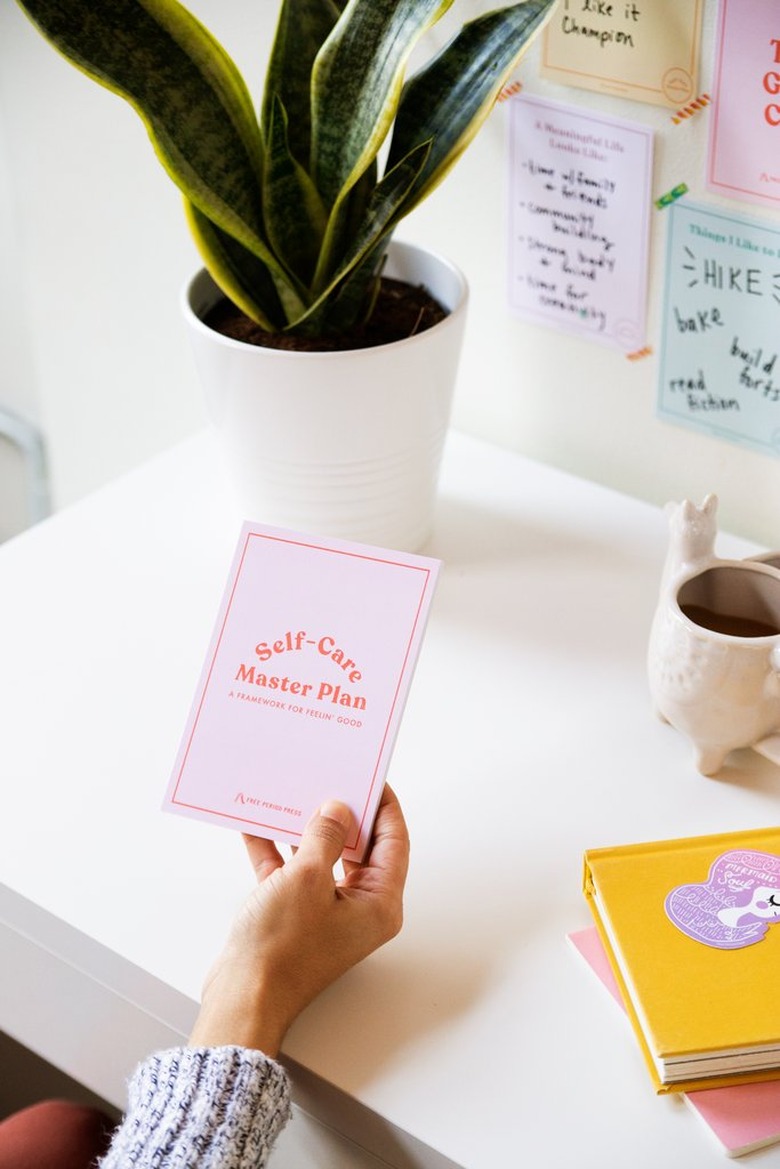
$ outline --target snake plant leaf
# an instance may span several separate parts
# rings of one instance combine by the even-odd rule
[[[391,166],[421,141],[432,141],[427,163],[402,211],[403,216],[425,198],[445,176],[472,140],[490,112],[503,85],[531,40],[547,20],[557,0],[526,0],[508,8],[485,14],[464,25],[458,34],[422,69],[408,80],[403,90],[394,126],[387,165]]]
[[[379,237],[371,249],[366,252],[363,258],[330,294],[319,302],[295,328],[297,334],[312,336],[343,335],[349,333],[357,324],[369,319],[379,287],[379,275],[385,256],[387,233]]]
[[[273,104],[267,131],[263,188],[263,208],[267,235],[276,255],[304,286],[309,284],[315,271],[321,243],[327,223],[327,214],[317,191],[308,175],[291,154],[288,139],[288,118],[278,97]]]
[[[263,97],[261,126],[266,141],[275,98],[280,99],[288,115],[288,139],[291,153],[302,166],[309,166],[311,138],[310,77],[316,55],[338,20],[346,0],[281,0],[281,4],[272,51],[266,73]]]
[[[425,167],[431,143],[421,143],[389,171],[375,187],[368,201],[360,224],[351,237],[349,247],[334,273],[321,288],[315,279],[316,299],[302,321],[315,314],[322,304],[333,292],[376,248],[377,244],[387,239],[389,225],[393,223],[397,211]]]
[[[100,84],[129,101],[143,119],[161,163],[185,195],[208,218],[268,262],[274,262],[263,238],[260,192],[262,141],[250,98],[238,70],[211,34],[177,0],[30,0],[19,0],[20,6],[54,47]]]
[[[221,230],[189,201],[185,199],[185,210],[192,235],[209,273],[225,295],[262,328],[270,332],[281,331],[288,322],[268,267],[234,238]]]
[[[376,158],[345,195],[340,198],[328,218],[327,226],[323,238],[317,270],[314,281],[315,286],[327,281],[332,274],[358,231],[367,211],[369,201],[374,192],[377,182],[378,168]]]
[[[364,311],[388,240],[397,223],[443,178],[485,119],[503,82],[558,0],[526,0],[472,21],[415,77],[403,84],[409,58],[423,33],[444,15],[454,0],[279,0],[281,9],[258,123],[246,85],[229,55],[179,0],[16,0],[42,34],[83,72],[130,103],[145,125],[161,163],[184,195],[190,225],[208,269],[229,297],[264,328],[294,332],[346,328]],[[377,155],[394,124],[384,176],[377,183]]]
[[[185,201],[185,208],[192,233],[206,265],[216,282],[230,298],[264,329],[267,321],[271,321],[271,331],[279,331],[305,313],[309,298],[304,290],[277,263],[267,265],[235,238],[222,230],[192,204]]]
[[[312,145],[309,171],[328,208],[332,208],[357,180],[377,153],[389,130],[396,110],[408,59],[423,32],[440,18],[453,0],[350,0],[315,61],[311,80],[312,102]]]

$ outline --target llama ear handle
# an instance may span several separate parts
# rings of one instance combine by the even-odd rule
[[[709,516],[713,516],[717,513],[718,503],[718,499],[717,495],[713,493],[708,493],[702,503],[700,510]]]

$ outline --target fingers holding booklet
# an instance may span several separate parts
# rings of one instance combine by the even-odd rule
[[[346,860],[360,861],[365,854],[423,638],[441,562],[431,558],[247,523],[242,529],[164,801],[165,810],[298,847],[309,816],[333,795],[348,804],[354,814],[344,848]]]
[[[354,829],[354,813],[341,801],[327,800],[309,818],[289,859],[284,859],[275,844],[264,838],[244,837],[257,883],[234,921],[226,943],[205,982],[200,1010],[187,1046],[154,1053],[139,1065],[130,1084],[130,1105],[100,1168],[121,1169],[131,1162],[140,1169],[152,1169],[164,1154],[167,1163],[265,1165],[276,1139],[291,1115],[289,1079],[276,1058],[288,1026],[323,989],[399,932],[409,853],[408,831],[397,798],[388,787],[384,787],[367,853],[361,863],[343,859],[342,876],[335,871]]]
[[[274,1057],[290,1024],[323,989],[398,933],[402,922],[402,902],[409,858],[409,837],[398,799],[389,787],[384,788],[369,849],[363,863],[345,861],[343,877],[333,873],[353,826],[353,816],[346,804],[328,800],[310,819],[292,856],[286,862],[274,843],[260,837],[244,837],[257,883],[233,924],[226,945],[206,981],[201,1008],[190,1042],[195,1046],[237,1045],[256,1048]]]
[[[330,984],[400,931],[410,844],[403,812],[384,780],[421,646],[440,564],[431,558],[247,523],[242,529],[163,805],[169,811],[242,832],[256,882],[228,932],[227,940],[205,980],[200,1009],[187,1046],[152,1055],[138,1067],[131,1085],[131,1106],[100,1169],[118,1169],[131,1161],[141,1169],[158,1164],[162,1150],[176,1161],[262,1165],[290,1113],[290,1082],[276,1058],[292,1021]],[[279,846],[292,846],[286,860]]]

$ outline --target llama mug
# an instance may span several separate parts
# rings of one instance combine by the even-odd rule
[[[648,649],[648,676],[656,714],[688,736],[694,746],[697,769],[704,775],[715,775],[732,749],[759,745],[780,728],[780,553],[743,560],[724,560],[715,556],[717,498],[710,494],[699,508],[689,501],[667,505],[670,524],[670,541]]]

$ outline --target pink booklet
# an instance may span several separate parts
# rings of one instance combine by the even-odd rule
[[[682,1094],[685,1101],[706,1125],[728,1156],[737,1157],[780,1141],[780,1080],[751,1084],[744,1084],[704,1090]],[[590,927],[567,935],[567,939],[588,964],[618,1004],[623,1007],[622,996],[596,928]]]
[[[164,809],[290,844],[298,843],[308,818],[326,798],[339,798],[352,808],[358,825],[344,852],[346,859],[361,859],[367,846],[422,639],[440,562],[429,558],[247,523],[243,527],[220,610],[165,798]]]

